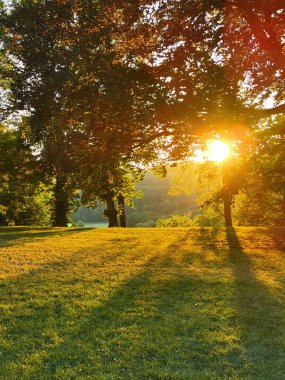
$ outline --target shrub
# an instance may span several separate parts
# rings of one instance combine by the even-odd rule
[[[158,219],[156,223],[156,226],[160,228],[171,227],[190,227],[197,226],[197,224],[192,217],[192,213],[190,211],[188,214],[184,215],[172,215],[172,216],[165,219]]]

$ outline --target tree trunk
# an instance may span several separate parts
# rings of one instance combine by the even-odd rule
[[[232,204],[232,196],[231,191],[229,187],[229,177],[228,172],[229,174],[229,168],[226,161],[222,165],[222,172],[223,192],[223,198],[224,210],[225,226],[228,227],[232,227],[232,212],[231,208]]]
[[[125,207],[124,197],[121,193],[120,195],[119,193],[118,198],[119,215],[120,227],[126,228],[125,227],[127,226],[126,222]]]
[[[231,194],[229,190],[227,189],[225,189],[223,199],[224,206],[224,210],[225,226],[228,227],[232,227],[232,219],[231,200]]]
[[[108,226],[109,228],[114,227],[118,227],[117,212],[113,198],[113,193],[111,192],[107,192],[106,196],[106,200],[107,208],[106,213],[108,217],[109,221],[109,225]]]
[[[54,189],[55,204],[54,205],[54,218],[53,225],[57,227],[66,227],[67,225],[68,219],[69,203],[68,196],[65,190],[66,180],[66,176],[61,174],[57,174],[56,177],[56,181]]]

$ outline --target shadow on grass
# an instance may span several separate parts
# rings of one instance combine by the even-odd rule
[[[272,238],[275,244],[275,246],[274,248],[284,252],[285,250],[285,226],[276,226],[274,227],[268,227],[267,230],[268,235]]]
[[[268,287],[257,278],[254,272],[249,255],[244,252],[236,232],[234,228],[227,228],[226,233],[229,246],[229,259],[232,266],[234,275],[235,297],[235,303],[237,311],[237,325],[240,331],[240,337],[241,343],[244,347],[244,353],[248,363],[248,373],[250,378],[259,379],[281,379],[285,378],[285,361],[284,357],[285,343],[284,326],[285,320],[284,309],[284,305],[278,302],[270,292]]]
[[[221,342],[219,336],[215,336],[215,330],[228,330],[219,314],[221,303],[218,307],[210,303],[214,301],[219,302],[223,289],[222,284],[203,280],[196,275],[186,276],[170,275],[162,280],[156,274],[161,267],[161,257],[156,257],[145,264],[141,271],[126,281],[110,295],[110,297],[86,316],[82,316],[76,325],[75,331],[65,337],[64,341],[52,351],[43,363],[42,370],[57,376],[64,365],[69,368],[66,378],[72,374],[76,379],[84,370],[84,376],[93,376],[93,378],[136,379],[175,379],[210,378],[210,375],[222,376],[236,368],[240,363],[239,353],[231,348],[227,352],[227,343]],[[229,363],[234,354],[235,362]]]
[[[232,265],[234,274],[234,293],[232,283],[228,284],[222,276],[209,277],[196,270],[195,263],[199,260],[203,265],[203,255],[197,257],[192,270],[182,271],[185,263],[174,258],[181,245],[187,243],[188,233],[182,234],[159,254],[154,255],[130,269],[127,265],[118,269],[124,280],[118,280],[100,275],[107,258],[103,254],[94,268],[85,266],[86,271],[77,269],[83,258],[84,252],[80,250],[60,266],[56,262],[27,275],[14,279],[0,289],[3,308],[0,318],[0,328],[3,333],[0,342],[0,352],[7,352],[0,356],[1,374],[15,374],[14,378],[33,379],[171,379],[175,380],[236,378],[259,379],[282,379],[281,344],[277,347],[270,340],[278,334],[282,337],[280,306],[270,295],[264,286],[254,277],[248,257],[243,252],[234,230],[227,230],[230,251],[228,265]],[[209,236],[213,231],[208,230],[196,235],[199,243],[211,250]],[[237,329],[244,352],[232,338]],[[119,259],[114,255],[109,258],[108,266]],[[232,304],[235,311],[233,318],[228,309]],[[266,355],[272,356],[272,363]],[[217,254],[222,252],[215,247]],[[266,345],[271,352],[265,351]],[[75,270],[69,276],[69,270]],[[260,322],[261,317],[267,322]],[[141,253],[145,258],[143,247]],[[275,317],[270,314],[273,309]]]
[[[239,354],[221,340],[219,331],[230,334],[226,319],[219,318],[223,304],[224,286],[219,281],[201,277],[194,273],[186,274],[182,272],[183,263],[176,260],[169,261],[177,252],[180,245],[187,242],[187,233],[182,235],[159,254],[130,269],[127,265],[119,270],[121,275],[126,270],[126,279],[114,284],[110,277],[99,275],[106,262],[103,253],[95,268],[86,271],[75,270],[82,259],[83,252],[77,251],[68,261],[60,263],[52,263],[21,277],[8,281],[0,287],[0,294],[2,302],[2,312],[0,316],[0,329],[4,329],[0,343],[0,351],[5,352],[0,358],[1,374],[8,376],[12,373],[24,379],[83,379],[87,378],[106,379],[172,379],[211,378],[211,376],[222,376],[235,369],[239,360]],[[115,262],[119,257],[111,256],[110,260]],[[230,360],[234,354],[235,362]]]
[[[212,250],[216,253],[218,253],[218,248],[216,242],[216,241],[218,235],[221,230],[221,228],[209,227],[201,227],[198,231],[198,233],[196,239],[197,241],[201,246],[203,250]]]
[[[0,227],[0,248],[2,247],[9,246],[17,244],[21,244],[32,240],[46,237],[57,236],[70,235],[74,233],[85,232],[89,229],[83,228],[53,228],[45,227],[47,228],[37,227]]]

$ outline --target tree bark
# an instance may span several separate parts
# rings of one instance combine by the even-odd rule
[[[109,223],[108,227],[110,228],[114,227],[118,227],[117,212],[113,198],[113,193],[111,192],[107,192],[106,196],[106,200],[107,208],[106,213],[108,217],[109,221]]]
[[[54,207],[54,218],[53,225],[57,227],[66,227],[67,225],[68,220],[69,202],[67,193],[65,189],[66,181],[66,176],[61,174],[57,174],[56,177],[56,181],[54,189],[54,196],[55,200]]]
[[[225,189],[223,199],[224,206],[224,210],[225,226],[228,227],[232,227],[232,219],[231,200],[231,194],[229,190],[227,189]]]
[[[232,202],[232,196],[231,191],[229,185],[229,174],[228,172],[229,168],[226,161],[222,165],[222,175],[223,189],[222,194],[224,210],[225,226],[228,227],[232,227],[232,208],[231,210]]]
[[[125,204],[124,197],[121,193],[120,195],[119,193],[118,198],[119,215],[120,227],[121,227],[125,228],[127,225],[126,221],[125,208]]]

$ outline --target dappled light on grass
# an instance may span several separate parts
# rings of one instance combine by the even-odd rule
[[[0,292],[1,300],[0,329],[2,333],[0,342],[1,350],[0,362],[1,374],[9,378],[46,379],[50,378],[75,379],[127,379],[248,378],[282,378],[285,368],[280,355],[281,349],[285,350],[284,321],[284,288],[274,286],[283,282],[285,266],[283,229],[278,232],[279,241],[270,229],[241,228],[235,230],[204,228],[182,229],[87,230],[73,231],[60,235],[22,237],[9,242],[0,250],[1,272]],[[265,351],[265,346],[270,347],[270,354]],[[261,271],[267,275],[260,276]]]

